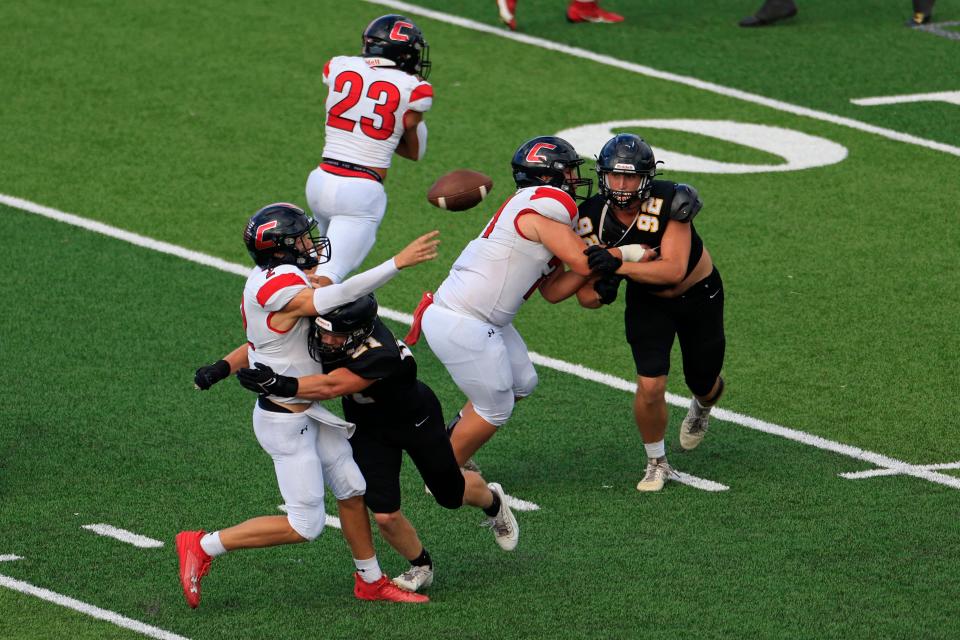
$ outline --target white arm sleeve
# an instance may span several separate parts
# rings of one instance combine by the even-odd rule
[[[417,161],[422,160],[425,154],[427,146],[427,140],[428,134],[426,122],[422,120],[418,123],[416,130],[418,144]]]
[[[353,276],[341,283],[318,288],[314,290],[313,299],[314,307],[319,315],[348,303],[379,288],[399,273],[392,257],[380,265]]]
[[[646,249],[642,246],[638,244],[632,244],[630,245],[623,245],[616,248],[620,249],[623,261],[628,262],[639,262],[643,259]]]

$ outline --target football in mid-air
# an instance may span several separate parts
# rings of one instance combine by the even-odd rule
[[[428,191],[427,196],[429,202],[435,206],[450,211],[464,211],[477,205],[489,194],[493,186],[491,178],[479,172],[467,169],[460,169],[449,172],[437,179]]]

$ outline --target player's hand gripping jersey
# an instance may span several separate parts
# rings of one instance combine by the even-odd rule
[[[404,117],[408,111],[425,112],[432,106],[433,90],[430,84],[409,73],[396,69],[393,61],[383,58],[351,56],[336,56],[327,63],[323,72],[323,82],[329,86],[326,108],[325,146],[322,154],[324,158],[330,158],[368,167],[389,168],[394,153],[405,128]]]
[[[541,243],[524,238],[516,222],[524,215],[540,215],[567,225],[572,229],[577,228],[578,216],[577,207],[572,197],[561,189],[547,186],[521,188],[501,206],[479,237],[469,243],[454,264],[448,276],[436,292],[434,298],[447,308],[498,326],[504,326],[510,323],[520,307],[537,289],[541,281],[559,265],[558,259]]]

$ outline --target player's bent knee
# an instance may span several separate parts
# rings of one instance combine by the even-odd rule
[[[515,402],[512,396],[509,402],[497,407],[490,409],[480,409],[475,406],[474,408],[477,414],[484,420],[494,427],[498,428],[507,422],[512,414]]]
[[[365,495],[366,489],[366,481],[352,457],[346,456],[338,460],[332,469],[332,473],[326,473],[332,492],[337,500],[346,500],[353,497]]]
[[[396,528],[403,518],[401,511],[397,510],[389,513],[375,513],[374,518],[379,528],[390,531]]]
[[[319,537],[325,527],[326,514],[322,505],[320,507],[307,510],[298,510],[294,512],[288,513],[288,521],[292,529],[306,541],[312,541]]]
[[[660,376],[655,378],[639,377],[637,385],[637,398],[642,402],[651,403],[658,402],[664,397],[666,390],[666,376]]]
[[[530,396],[534,391],[538,385],[539,379],[537,374],[535,371],[531,371],[531,373],[519,381],[515,380],[514,389],[513,389],[515,398],[518,399],[524,398]]]

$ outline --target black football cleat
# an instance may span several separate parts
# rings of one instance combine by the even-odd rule
[[[761,7],[755,14],[739,21],[739,26],[744,27],[754,27],[767,26],[784,19],[791,18],[797,14],[797,8],[793,0],[766,0]]]

